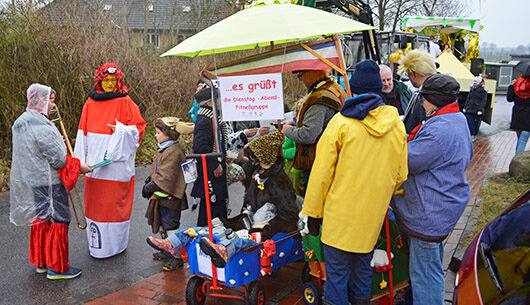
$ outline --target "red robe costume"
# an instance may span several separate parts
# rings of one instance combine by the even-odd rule
[[[96,73],[96,89],[89,94],[90,98],[85,103],[79,125],[74,153],[83,163],[94,165],[104,160],[112,160],[111,164],[96,168],[92,172],[85,175],[84,186],[84,192],[85,214],[87,222],[87,233],[90,255],[96,258],[106,258],[123,252],[127,247],[129,235],[129,225],[134,195],[135,155],[141,141],[146,124],[141,115],[139,108],[126,94],[98,93],[98,81],[97,76],[103,72]],[[116,125],[114,132],[107,124]],[[106,99],[109,95],[115,98]]]

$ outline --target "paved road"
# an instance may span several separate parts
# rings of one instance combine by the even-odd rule
[[[0,256],[2,260],[2,268],[0,274],[0,304],[80,304],[123,288],[160,272],[161,264],[152,260],[151,255],[153,251],[145,242],[146,237],[151,233],[144,217],[147,201],[141,197],[141,188],[144,183],[137,183],[135,187],[135,199],[133,207],[129,243],[127,250],[118,256],[106,259],[96,259],[89,257],[87,244],[86,231],[78,230],[73,219],[69,233],[70,264],[83,270],[82,274],[78,279],[54,281],[47,280],[44,274],[36,274],[33,266],[28,261],[29,227],[17,227],[9,223],[9,192],[0,193],[0,229],[1,239]],[[239,210],[242,204],[243,186],[238,183],[229,187],[233,210]],[[182,226],[196,225],[197,211],[192,212],[188,210],[182,213]],[[136,173],[137,181],[143,182],[148,174],[147,168],[137,168]],[[82,184],[78,183],[78,189],[83,190]]]
[[[511,114],[513,103],[506,102],[506,97],[503,95],[499,95],[495,97],[493,112],[492,121],[491,126],[483,122],[480,127],[478,137],[485,137],[490,136],[499,132],[500,131],[509,129],[511,118]]]
[[[126,287],[160,272],[161,266],[159,262],[154,262],[151,257],[152,249],[146,244],[145,239],[151,233],[144,217],[145,210],[147,203],[141,196],[141,188],[144,183],[137,183],[135,189],[135,198],[132,214],[130,236],[128,249],[123,253],[115,257],[99,260],[91,258],[88,253],[86,232],[78,229],[75,225],[71,224],[69,233],[70,245],[70,264],[83,269],[83,274],[77,279],[65,281],[51,281],[46,279],[45,275],[35,273],[34,268],[28,261],[29,227],[16,227],[9,223],[9,192],[0,193],[0,233],[1,237],[0,256],[2,260],[2,268],[0,274],[0,304],[80,304]],[[510,120],[512,104],[506,102],[504,96],[498,96],[495,102],[492,127],[483,123],[480,129],[479,137],[487,137],[508,128]],[[239,182],[229,188],[233,210],[238,211],[242,203],[243,188]],[[197,217],[196,212],[184,211],[182,217],[182,226],[194,225]],[[136,175],[137,181],[143,182],[148,172],[146,168],[137,168]],[[81,182],[77,188],[83,189]]]

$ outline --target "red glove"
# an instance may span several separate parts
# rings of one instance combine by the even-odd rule
[[[57,170],[60,177],[68,191],[72,190],[76,184],[79,176],[80,170],[80,160],[71,156],[67,154],[66,157],[66,165],[62,168]]]

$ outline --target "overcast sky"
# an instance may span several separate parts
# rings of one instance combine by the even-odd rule
[[[481,18],[481,24],[485,27],[480,33],[480,42],[494,43],[500,47],[515,47],[519,45],[526,45],[530,44],[530,0],[468,0],[471,4],[471,13],[468,17]],[[1,5],[7,0],[0,0]],[[458,17],[466,17],[464,16],[455,16]]]
[[[469,17],[479,17],[484,28],[480,33],[480,42],[494,43],[498,46],[507,47],[515,47],[521,44],[527,46],[530,42],[530,0],[472,0],[472,11]]]

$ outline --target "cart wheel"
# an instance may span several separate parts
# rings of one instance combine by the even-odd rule
[[[306,262],[305,262],[302,270],[301,277],[302,283],[304,283],[309,282],[314,280],[314,278],[310,273],[310,268],[308,263]]]
[[[303,291],[303,295],[305,303],[309,305],[321,305],[322,303],[322,291],[318,283],[314,281],[309,281],[305,283],[304,282]]]
[[[193,276],[195,277],[190,278],[187,284],[185,294],[186,304],[189,305],[202,305],[205,303],[206,297],[203,293],[202,288],[204,281],[204,279],[198,276]]]
[[[263,284],[259,281],[255,281],[251,282],[248,289],[248,293],[246,297],[246,304],[249,305],[261,305],[265,304],[265,293]]]

